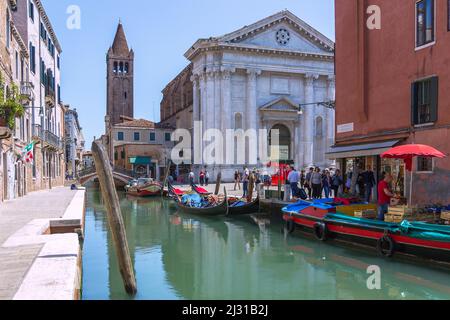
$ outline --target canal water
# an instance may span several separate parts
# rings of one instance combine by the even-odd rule
[[[241,300],[256,299],[428,299],[450,299],[450,273],[403,262],[384,260],[373,254],[331,244],[326,244],[300,236],[285,236],[280,223],[260,215],[252,215],[235,218],[206,218],[186,215],[178,212],[174,204],[170,200],[128,198],[120,192],[121,205],[139,292],[133,299],[237,299]],[[87,194],[85,241],[83,251],[83,282],[82,299],[131,299],[124,291],[115,256],[100,193],[96,188],[89,188]],[[367,286],[368,275],[367,268],[377,264],[381,271],[381,289],[369,290]]]

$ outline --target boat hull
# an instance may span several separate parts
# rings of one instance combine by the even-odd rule
[[[326,224],[327,228],[327,239],[332,240],[341,240],[353,244],[357,244],[367,246],[376,251],[378,241],[386,235],[386,231],[382,228],[370,226],[365,226],[333,220],[325,218],[321,218],[299,214],[291,214],[285,213],[282,218],[286,221],[292,220],[295,226],[312,233],[316,224],[322,222]],[[395,254],[402,254],[450,264],[450,242],[421,239],[405,235],[389,233],[388,235],[395,241]]]
[[[131,187],[126,189],[126,193],[131,196],[142,197],[148,197],[161,196],[162,190],[162,186],[158,184],[151,184],[151,185],[143,187],[138,188],[136,187]]]
[[[249,203],[242,206],[238,206],[234,207],[233,206],[229,206],[228,213],[229,216],[238,215],[243,215],[260,212],[259,211],[259,207],[260,203],[259,198],[258,198],[250,203]]]

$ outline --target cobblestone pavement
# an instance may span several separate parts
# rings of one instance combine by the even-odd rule
[[[25,197],[5,202],[0,205],[0,300],[11,299],[13,298],[35,258],[41,250],[43,245],[33,245],[10,248],[5,248],[1,247],[6,240],[15,233],[34,219],[58,218],[62,217],[66,209],[75,195],[76,191],[71,191],[70,188],[59,187],[59,188],[31,193]]]

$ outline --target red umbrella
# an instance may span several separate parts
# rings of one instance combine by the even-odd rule
[[[386,158],[403,159],[405,163],[406,170],[411,172],[410,195],[410,203],[411,205],[412,193],[412,181],[413,177],[412,168],[412,161],[414,157],[440,158],[445,158],[446,156],[441,152],[430,146],[418,144],[411,144],[395,147],[389,150],[381,155],[382,158]]]

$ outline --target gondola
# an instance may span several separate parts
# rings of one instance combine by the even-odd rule
[[[259,197],[258,197],[250,203],[239,200],[229,205],[228,215],[230,216],[237,215],[243,215],[248,214],[255,213],[259,212]]]
[[[232,203],[230,197],[228,199],[228,203],[229,207],[228,210],[228,214],[229,216],[238,215],[242,215],[254,213],[259,212],[259,205],[260,201],[258,196],[256,199],[249,203],[241,200],[238,200]],[[198,194],[201,195],[206,195],[210,193],[206,193],[200,188],[194,184],[192,184],[192,190]]]
[[[175,194],[171,185],[169,183],[169,194],[172,199],[174,199],[177,206],[179,210],[185,213],[196,215],[207,216],[214,216],[227,215],[229,207],[228,204],[228,200],[227,195],[225,189],[225,196],[223,201],[215,205],[211,206],[196,207],[192,206],[193,207],[183,204],[181,196]]]
[[[283,218],[286,222],[286,228],[289,233],[293,232],[297,227],[313,233],[319,241],[336,240],[344,241],[353,244],[358,244],[373,250],[377,250],[381,256],[390,257],[398,254],[415,258],[431,260],[450,266],[450,227],[416,222],[403,221],[399,224],[354,217],[340,213],[339,205],[331,202],[326,201],[311,203],[302,201],[283,208]]]

